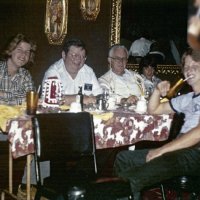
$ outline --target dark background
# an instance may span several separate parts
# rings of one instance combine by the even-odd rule
[[[141,32],[148,32],[151,38],[155,40],[162,37],[172,39],[179,43],[180,47],[181,54],[187,46],[187,29],[188,7],[188,0],[122,0],[122,5],[121,26],[121,39],[124,40],[133,41],[139,37]]]
[[[10,38],[10,37],[18,33],[22,33],[31,37],[37,44],[37,49],[34,66],[29,69],[37,86],[41,84],[44,74],[48,67],[56,61],[61,58],[62,46],[50,45],[44,32],[45,22],[46,0],[0,0],[0,51]],[[108,68],[107,63],[107,53],[110,43],[109,39],[110,32],[111,10],[111,0],[101,0],[101,10],[95,22],[91,21],[85,21],[82,17],[80,9],[80,0],[68,0],[68,23],[67,27],[68,29],[66,37],[67,38],[77,37],[83,40],[86,44],[88,51],[86,63],[93,68],[97,76],[99,76],[106,72]]]

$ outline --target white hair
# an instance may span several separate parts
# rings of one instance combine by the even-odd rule
[[[127,59],[129,54],[128,55],[128,50],[127,49],[124,45],[116,44],[112,46],[111,46],[108,53],[108,57],[112,57],[113,56],[113,52],[117,49],[124,49],[127,55]]]

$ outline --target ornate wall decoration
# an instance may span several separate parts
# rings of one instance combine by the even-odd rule
[[[45,32],[47,36],[49,43],[55,45],[61,45],[67,33],[68,12],[68,0],[47,0],[46,5],[46,9],[45,28]]]
[[[111,22],[110,39],[110,45],[112,45],[120,42],[120,37],[121,21],[121,8],[122,0],[112,0],[112,5]]]
[[[85,20],[91,21],[95,21],[100,11],[100,6],[101,0],[81,0],[80,3],[80,7],[82,15]]]

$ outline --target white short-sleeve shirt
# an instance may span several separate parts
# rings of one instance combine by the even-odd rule
[[[65,95],[70,95],[77,94],[79,90],[79,87],[82,86],[82,90],[83,94],[88,95],[93,95],[95,96],[102,93],[102,90],[99,84],[95,74],[92,68],[91,68],[85,64],[83,66],[79,71],[74,80],[67,71],[65,67],[65,65],[63,59],[60,59],[52,65],[49,68],[46,72],[44,78],[43,77],[43,82],[50,77],[57,77],[61,82],[63,86],[63,90]]]

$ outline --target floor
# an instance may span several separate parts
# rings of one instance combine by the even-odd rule
[[[8,188],[8,145],[9,144],[0,142],[0,189],[4,188]],[[23,173],[24,167],[26,163],[26,157],[22,157],[15,160],[14,159],[13,166],[14,171],[13,174],[13,184],[14,188],[13,189],[15,195],[17,193],[18,185],[20,184]],[[162,198],[161,193],[159,188],[153,188],[155,189],[148,190],[144,192],[143,193],[143,200],[161,200]],[[168,192],[167,195],[167,200],[175,200],[176,198],[176,194],[173,192]],[[12,198],[7,195],[6,196],[5,200],[11,200]],[[188,196],[186,193],[185,196],[184,200],[189,200]],[[110,173],[109,169],[107,173]],[[116,154],[111,154],[112,156]]]
[[[0,189],[3,189],[8,188],[8,151],[8,143],[2,142],[0,142]],[[13,191],[15,195],[17,192],[18,185],[20,184],[22,175],[23,175],[23,170],[26,162],[26,158],[24,157],[17,159],[13,161]],[[6,200],[12,198],[9,198],[6,194]]]

